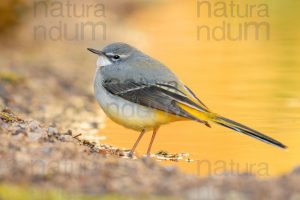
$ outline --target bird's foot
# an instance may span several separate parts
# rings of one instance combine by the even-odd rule
[[[130,151],[128,154],[129,159],[130,158],[134,158],[134,152]]]

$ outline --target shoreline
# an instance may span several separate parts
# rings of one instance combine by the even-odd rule
[[[250,174],[242,174],[235,176],[221,176],[199,177],[181,172],[177,167],[163,166],[153,159],[145,157],[134,159],[121,158],[125,153],[120,149],[103,144],[99,145],[93,142],[78,138],[78,134],[70,132],[61,133],[54,128],[42,124],[35,120],[25,120],[15,115],[12,111],[6,109],[1,111],[0,127],[1,131],[0,138],[1,164],[0,177],[2,188],[9,184],[13,187],[20,187],[29,186],[41,191],[54,191],[58,189],[71,194],[95,195],[99,197],[108,194],[112,195],[129,196],[137,198],[141,195],[147,197],[161,197],[191,199],[198,197],[213,199],[228,197],[227,199],[260,199],[264,197],[270,199],[289,199],[297,196],[300,189],[296,184],[300,177],[300,167],[282,176],[261,180]]]

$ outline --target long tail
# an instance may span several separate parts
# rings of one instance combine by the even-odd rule
[[[236,131],[247,135],[253,137],[266,143],[271,144],[277,147],[279,147],[285,149],[288,147],[286,146],[280,142],[272,138],[261,133],[246,126],[234,121],[221,116],[217,116],[219,115],[215,116],[211,119],[211,120],[216,123],[223,126],[231,129]]]

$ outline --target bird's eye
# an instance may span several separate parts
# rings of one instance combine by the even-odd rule
[[[114,55],[113,58],[115,59],[119,59],[121,57],[118,55]]]

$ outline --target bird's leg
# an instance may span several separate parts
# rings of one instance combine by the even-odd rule
[[[148,158],[150,156],[151,148],[154,140],[157,132],[159,128],[159,127],[156,128],[155,129],[154,127],[153,132],[150,143],[148,147],[147,154]]]
[[[145,129],[143,129],[140,134],[133,146],[130,152],[130,157],[132,157],[135,150],[138,144],[143,136],[145,132]]]

